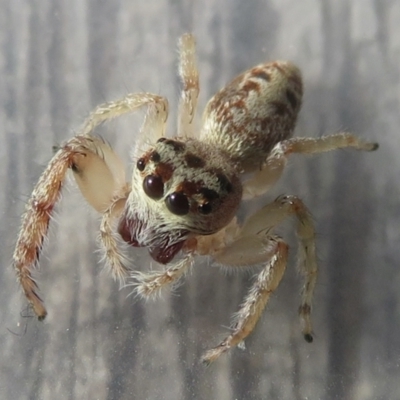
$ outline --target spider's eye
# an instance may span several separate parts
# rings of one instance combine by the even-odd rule
[[[138,170],[142,172],[145,168],[146,164],[144,159],[142,158],[140,158],[137,162],[136,167],[137,165]]]
[[[189,202],[187,197],[184,193],[180,192],[174,192],[167,197],[165,201],[167,207],[170,212],[177,215],[186,215],[189,211],[190,205],[189,207]]]
[[[161,159],[160,154],[154,151],[151,155],[150,158],[150,160],[156,163],[158,163],[160,160]]]
[[[154,175],[147,175],[143,182],[143,189],[144,191],[147,195],[148,196],[153,199],[158,199],[162,198],[164,190],[164,186],[161,177]]]
[[[205,215],[209,214],[213,211],[213,207],[211,203],[212,201],[217,199],[220,197],[218,193],[214,190],[206,188],[202,188],[200,191],[204,198],[204,202],[203,203],[198,205],[198,210],[201,214]]]
[[[202,214],[206,215],[211,213],[212,212],[212,208],[211,203],[207,203],[209,202],[201,204],[198,207],[198,211]]]

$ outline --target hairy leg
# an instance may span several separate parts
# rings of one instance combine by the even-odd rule
[[[166,121],[168,114],[168,101],[164,97],[149,93],[136,93],[130,94],[119,100],[105,103],[98,106],[91,112],[77,133],[77,136],[84,136],[90,134],[96,127],[102,123],[136,110],[143,106],[148,106],[148,111],[142,129],[152,136],[160,137],[164,135]]]
[[[292,138],[281,142],[276,145],[271,152],[266,161],[261,167],[260,171],[255,172],[251,179],[245,182],[244,186],[243,197],[245,199],[253,198],[264,193],[278,181],[287,163],[287,157],[291,154],[295,153],[306,154],[316,154],[344,148],[352,148],[364,151],[375,151],[378,147],[378,143],[366,142],[351,134],[345,132],[317,138]]]
[[[67,172],[69,168],[73,171],[77,183],[87,201],[97,210],[101,212],[107,208],[116,194],[125,190],[124,171],[118,158],[108,145],[99,138],[88,136],[75,136],[64,144],[56,153],[39,179],[27,204],[25,213],[22,220],[22,226],[17,241],[13,257],[13,264],[16,270],[19,281],[28,300],[32,305],[35,313],[40,320],[44,319],[47,313],[37,292],[37,286],[32,277],[31,272],[38,262],[42,245],[48,229],[54,207],[60,196],[61,189]]]
[[[148,298],[157,296],[165,286],[176,282],[184,275],[193,262],[193,255],[190,253],[178,261],[170,264],[167,268],[163,270],[143,273],[143,272],[136,271],[131,274],[132,281],[127,286],[134,286],[134,293],[141,297]]]
[[[311,214],[302,201],[297,196],[290,195],[278,197],[274,202],[267,205],[250,217],[246,222],[241,232],[241,236],[255,234],[262,232],[269,232],[282,222],[288,217],[294,215],[298,222],[296,231],[299,242],[299,247],[298,266],[300,271],[304,276],[305,281],[302,292],[302,300],[299,308],[299,312],[302,323],[302,331],[305,338],[308,342],[312,342],[312,326],[310,318],[311,310],[311,303],[318,273],[318,269],[315,246],[315,229]]]
[[[236,346],[248,336],[252,332],[258,321],[271,295],[278,286],[284,273],[286,266],[288,249],[286,244],[278,237],[269,237],[264,249],[264,254],[265,260],[268,260],[265,266],[257,276],[257,277],[234,319],[235,321],[232,327],[232,333],[227,337],[216,347],[206,352],[202,358],[203,363],[209,364],[214,361],[221,355],[232,347]]]
[[[129,273],[129,269],[125,265],[127,261],[125,257],[118,248],[118,238],[113,227],[113,223],[123,212],[127,197],[118,198],[112,202],[112,203],[104,213],[102,219],[100,227],[100,239],[104,252],[104,257],[109,267],[114,278],[119,280],[122,284]]]
[[[338,149],[347,148],[352,148],[363,151],[372,151],[377,150],[379,146],[377,143],[367,142],[347,132],[343,132],[341,133],[329,135],[318,138],[293,138],[283,141],[282,145],[285,149],[285,154],[295,153],[310,154],[326,152]]]
[[[59,198],[62,185],[64,181],[67,170],[71,167],[73,160],[74,152],[70,150],[63,148],[56,153],[43,173],[35,187],[31,196],[26,206],[25,212],[22,218],[22,224],[17,241],[13,256],[13,265],[16,270],[18,279],[26,296],[39,320],[43,320],[46,316],[47,312],[40,297],[37,293],[37,285],[31,274],[32,270],[38,262],[42,246],[44,241],[55,204]]]
[[[299,243],[299,268],[305,277],[305,283],[303,287],[301,304],[299,310],[302,326],[303,335],[308,342],[312,342],[312,327],[310,318],[312,297],[315,286],[318,270],[315,251],[315,233],[313,221],[309,212],[300,199],[295,196],[281,196],[273,202],[267,205],[253,215],[247,220],[237,236],[231,243],[222,248],[213,255],[216,261],[226,266],[238,267],[254,265],[267,262],[266,266],[261,272],[257,279],[255,287],[259,287],[259,280],[268,277],[273,283],[271,287],[267,285],[268,295],[262,290],[257,296],[250,294],[255,292],[254,285],[237,315],[236,322],[233,328],[234,332],[218,346],[206,354],[203,360],[207,362],[212,362],[220,355],[231,347],[237,344],[251,333],[262,312],[271,293],[276,288],[283,273],[286,263],[287,246],[280,238],[270,236],[273,229],[287,218],[293,215],[298,219],[297,232]],[[252,303],[254,307],[254,314],[246,317],[248,309]],[[252,301],[257,297],[258,301],[253,304]]]
[[[199,90],[199,77],[195,57],[195,38],[190,34],[184,34],[180,39],[179,44],[180,60],[179,67],[179,71],[183,86],[179,108],[178,131],[178,136],[189,137],[193,135],[193,120],[195,116]]]

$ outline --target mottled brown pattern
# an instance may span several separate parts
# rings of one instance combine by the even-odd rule
[[[162,142],[161,141],[166,145],[173,147],[174,151],[178,152],[182,152],[184,151],[186,147],[185,143],[182,142],[177,140],[167,139],[163,138],[163,140],[159,139],[159,142]]]
[[[195,154],[189,152],[185,154],[185,159],[186,165],[190,168],[201,168],[205,166],[206,165],[205,160],[200,157],[195,155]]]
[[[188,197],[192,197],[194,195],[199,193],[201,188],[203,187],[203,184],[200,182],[184,181],[175,188],[176,193],[177,192],[181,192],[185,193]]]
[[[261,88],[260,84],[251,80],[247,80],[247,82],[242,86],[242,90],[245,92],[255,91],[259,93],[260,93]]]
[[[279,141],[292,135],[301,102],[302,93],[301,74],[298,68],[292,63],[279,61],[260,65],[240,75],[229,84],[214,95],[208,104],[206,111],[212,118],[215,124],[210,124],[210,130],[207,134],[207,140],[214,144],[229,148],[232,160],[236,163],[238,170],[245,171],[256,170],[263,163],[272,147]],[[255,79],[257,74],[261,76],[265,72],[269,79],[264,82]]]
[[[251,70],[251,76],[257,78],[262,79],[268,82],[270,82],[271,78],[271,75],[264,69],[258,68],[254,68],[256,69]]]
[[[165,183],[165,182],[169,181],[173,174],[174,170],[173,164],[164,162],[159,162],[156,167],[155,170],[156,175],[160,176],[161,177],[163,182]]]
[[[386,304],[400,304],[398,285],[386,283],[397,276],[399,213],[395,212],[399,172],[399,77],[399,1],[322,0],[298,6],[298,1],[272,2],[257,0],[248,4],[211,0],[204,5],[197,2],[159,2],[151,8],[148,1],[95,2],[46,0],[34,3],[6,0],[2,2],[3,17],[1,35],[3,45],[1,66],[3,111],[2,148],[2,269],[1,288],[4,299],[4,327],[22,335],[18,338],[3,328],[4,354],[0,382],[4,399],[49,399],[84,398],[131,400],[165,398],[206,399],[261,398],[297,399],[400,398],[397,365],[399,326],[396,308]],[[175,44],[179,34],[190,27],[196,32],[202,85],[199,112],[207,99],[235,72],[275,56],[293,59],[304,71],[307,99],[297,134],[315,136],[348,126],[365,139],[381,135],[386,144],[372,156],[347,151],[313,158],[312,163],[296,156],[278,191],[299,191],[318,219],[317,239],[323,274],[314,304],[317,311],[316,341],[311,347],[300,342],[293,331],[292,295],[298,289],[291,278],[278,291],[279,300],[274,302],[243,352],[238,350],[213,368],[203,369],[192,359],[213,340],[211,336],[230,321],[226,311],[241,302],[240,294],[249,286],[249,274],[233,274],[227,277],[205,263],[196,264],[186,282],[156,303],[128,300],[129,288],[117,291],[117,285],[102,272],[94,251],[97,221],[73,189],[65,191],[40,270],[35,276],[46,285],[45,298],[52,313],[45,327],[26,317],[25,304],[9,269],[12,235],[17,234],[17,220],[42,166],[51,156],[51,146],[64,140],[75,129],[93,105],[125,94],[129,90],[150,90],[176,100],[178,89],[167,81],[176,75]],[[117,149],[133,145],[138,136],[130,123],[104,125],[102,131]],[[150,264],[147,255],[136,261],[143,271]],[[256,206],[254,201],[242,207],[245,214]],[[264,379],[266,367],[269,379]]]
[[[282,75],[287,76],[288,74],[288,72],[284,65],[283,66],[281,62],[274,62],[270,63],[270,65],[281,73]]]

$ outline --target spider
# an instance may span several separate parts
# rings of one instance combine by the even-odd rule
[[[301,199],[293,195],[283,195],[263,207],[242,223],[237,222],[236,214],[242,201],[264,194],[281,176],[289,156],[294,153],[313,154],[349,147],[366,151],[377,150],[378,144],[363,141],[346,132],[317,138],[292,138],[302,99],[303,88],[300,70],[290,62],[278,61],[257,65],[238,76],[209,100],[204,111],[201,128],[196,130],[194,124],[199,88],[199,80],[195,57],[195,40],[191,34],[184,34],[179,41],[179,71],[183,86],[179,107],[177,136],[164,136],[169,107],[166,99],[150,92],[129,94],[122,99],[97,106],[84,122],[77,134],[60,147],[39,179],[27,204],[13,258],[13,263],[20,284],[38,319],[43,321],[47,312],[37,292],[37,285],[31,274],[38,261],[44,238],[68,170],[71,170],[79,188],[89,204],[102,215],[100,227],[100,242],[112,275],[124,282],[127,277],[138,295],[147,298],[156,294],[166,285],[176,283],[192,265],[196,255],[208,255],[217,264],[228,267],[245,268],[259,264],[260,270],[234,319],[230,334],[218,345],[204,354],[202,361],[210,364],[226,351],[242,342],[254,329],[271,295],[280,283],[287,264],[288,246],[282,238],[273,233],[275,227],[292,215],[298,220],[296,231],[299,242],[299,267],[305,279],[299,311],[304,339],[312,343],[311,304],[318,271],[315,249],[315,229],[310,213]],[[147,111],[133,155],[134,163],[131,183],[126,182],[123,163],[107,142],[91,133],[99,124],[137,109],[146,105]],[[131,271],[119,243],[121,239],[130,246],[147,248],[152,259],[165,266],[162,270],[144,273]]]

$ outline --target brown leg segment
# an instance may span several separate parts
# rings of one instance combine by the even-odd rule
[[[278,286],[284,273],[287,262],[288,246],[279,237],[272,237],[270,242],[274,242],[275,248],[275,253],[257,277],[246,298],[235,318],[236,322],[233,327],[233,332],[216,347],[206,352],[202,358],[203,363],[209,364],[214,361],[221,355],[244,340],[254,329],[271,295]]]
[[[47,313],[42,301],[37,293],[37,285],[32,277],[31,272],[38,262],[40,253],[45,236],[47,232],[53,209],[60,195],[60,190],[68,168],[71,166],[74,153],[64,148],[57,152],[40,178],[27,204],[25,213],[22,220],[22,226],[18,238],[13,256],[13,265],[16,270],[19,281],[28,300],[31,304],[36,315],[42,320],[46,317]]]

